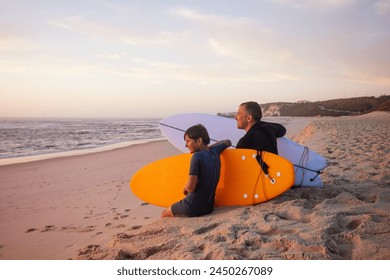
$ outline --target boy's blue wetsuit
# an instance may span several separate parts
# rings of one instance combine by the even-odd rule
[[[220,159],[220,155],[227,147],[223,142],[210,148],[209,151],[200,151],[193,154],[191,158],[189,175],[196,175],[198,179],[194,192],[188,193],[184,199],[172,205],[171,209],[173,214],[176,216],[183,216],[192,217],[205,215],[211,213],[214,208],[214,201],[216,188],[219,181],[221,164]]]

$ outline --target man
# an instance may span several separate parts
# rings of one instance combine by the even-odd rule
[[[286,132],[286,128],[280,124],[274,123],[265,122],[261,121],[262,113],[260,105],[256,102],[248,102],[242,103],[239,107],[235,118],[237,122],[237,129],[244,129],[247,133],[237,142],[236,148],[240,148],[253,149],[270,152],[278,155],[277,142],[276,138],[284,136]]]

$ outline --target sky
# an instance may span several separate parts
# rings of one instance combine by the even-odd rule
[[[189,112],[207,113],[234,112],[243,101],[256,101],[260,103],[280,102],[313,101],[364,96],[378,96],[390,93],[390,0],[222,0],[204,1],[140,0],[0,0],[0,117],[152,117],[160,118],[175,114]]]

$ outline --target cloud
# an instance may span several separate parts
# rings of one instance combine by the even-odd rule
[[[124,43],[129,45],[140,46],[169,46],[173,47],[178,44],[182,44],[191,38],[190,32],[181,32],[163,31],[159,31],[151,35],[139,34],[131,34],[131,32],[123,35],[121,39]]]
[[[201,13],[197,11],[186,9],[178,9],[172,12],[178,16],[187,20],[193,23],[194,33],[200,38],[207,49],[215,55],[230,59],[230,62],[245,66],[240,70],[246,69],[257,73],[257,81],[270,78],[277,79],[285,78],[292,79],[297,78],[285,73],[281,65],[287,62],[294,60],[292,52],[281,44],[277,34],[259,21],[254,19],[242,17],[231,17],[208,14]],[[240,76],[241,72],[236,72],[236,76]],[[242,71],[246,74],[249,71]]]
[[[285,33],[285,25],[268,27],[262,21],[251,18],[221,16],[188,9],[176,9],[171,13],[192,23],[193,32],[202,40],[204,45],[215,55],[224,58],[226,63],[230,63],[236,70],[236,77],[225,71],[221,71],[230,82],[248,82],[259,83],[277,81],[300,81],[314,79],[358,80],[369,83],[382,85],[388,83],[389,67],[383,62],[388,60],[386,56],[388,44],[385,39],[377,38],[378,34],[374,26],[364,25],[365,33],[351,28],[350,24],[330,16],[326,18],[317,19],[312,17],[307,26],[296,25],[296,31],[292,37]],[[352,1],[320,1],[322,5],[326,5],[330,7],[341,7],[352,3]],[[291,5],[302,1],[283,1],[278,2]],[[303,1],[307,5],[318,5],[317,1]],[[314,33],[304,33],[311,30],[318,30]],[[337,25],[337,29],[329,28]],[[350,12],[345,11],[346,15]]]
[[[256,84],[284,81],[302,81],[310,79],[325,79],[329,77],[337,79],[353,79],[354,75],[366,81],[386,81],[388,70],[386,66],[382,66],[379,59],[383,52],[383,48],[358,49],[366,43],[367,28],[364,33],[350,29],[345,30],[342,22],[333,22],[334,18],[318,17],[309,14],[304,17],[310,20],[303,27],[301,22],[292,22],[282,13],[277,23],[267,20],[267,16],[261,14],[256,17],[230,16],[203,12],[187,8],[175,8],[167,11],[161,11],[158,18],[128,17],[129,13],[134,13],[130,6],[125,10],[118,7],[109,6],[119,20],[106,21],[90,14],[51,19],[45,22],[51,27],[59,28],[77,36],[64,36],[68,42],[73,39],[79,47],[70,51],[67,45],[56,44],[51,50],[39,53],[34,59],[35,65],[47,65],[39,71],[54,75],[94,75],[107,74],[111,77],[138,80],[149,83],[167,83],[173,80],[186,83],[215,85],[222,84]],[[335,1],[266,0],[281,6],[309,8],[338,8],[353,4],[354,0]],[[388,1],[381,0],[369,5],[376,8],[376,13],[385,13]],[[0,45],[0,52],[18,50],[12,46],[23,46],[23,41]],[[84,38],[91,38],[90,43],[79,44],[77,34],[83,37],[83,42],[89,42]],[[307,11],[294,10],[294,16],[299,17]],[[378,43],[370,40],[370,44],[374,46]],[[60,60],[55,56],[62,56],[64,60]],[[333,26],[337,26],[337,30],[332,30]],[[298,24],[290,26],[285,24]]]
[[[27,55],[34,51],[39,49],[39,46],[35,43],[27,39],[15,37],[0,37],[0,54],[5,55]]]
[[[309,8],[324,9],[337,8],[346,6],[350,4],[359,1],[357,0],[265,0],[272,3],[274,3],[285,6],[297,8]]]
[[[147,79],[153,82],[158,80],[171,79],[211,84],[221,82],[219,81],[237,83],[272,81],[283,79],[296,80],[296,76],[286,71],[280,65],[290,60],[292,55],[289,49],[282,47],[274,33],[259,21],[245,17],[231,17],[202,13],[189,9],[172,9],[168,14],[163,13],[171,22],[176,24],[178,19],[184,19],[193,24],[179,29],[170,24],[170,29],[162,27],[154,22],[143,22],[141,26],[146,28],[137,27],[119,26],[89,19],[83,16],[75,16],[46,21],[49,25],[111,43],[122,44],[117,51],[105,50],[98,56],[102,59],[110,60],[118,63],[106,68],[110,74],[121,76],[132,77],[139,79]],[[133,65],[135,61],[122,52],[142,54],[144,61],[139,60]],[[130,67],[122,67],[126,61]],[[166,57],[165,62],[159,55]],[[232,70],[227,70],[228,66]]]
[[[173,47],[191,40],[191,32],[187,31],[174,31],[161,29],[161,27],[152,22],[137,22],[134,25],[130,20],[126,25],[111,24],[101,21],[92,20],[81,16],[74,16],[61,19],[53,19],[46,22],[50,25],[64,30],[80,34],[84,36],[99,39],[108,42],[123,43],[127,45],[139,47],[144,46],[151,46],[157,47],[162,46]]]
[[[377,14],[380,15],[389,15],[390,13],[390,0],[381,0],[383,1],[378,1],[374,3],[374,7]]]
[[[46,22],[49,25],[63,29],[67,31],[78,33],[90,37],[101,37],[109,39],[118,36],[121,32],[120,28],[115,28],[104,23],[98,21],[94,21],[81,16],[70,16],[72,17],[67,17],[60,19],[51,19]]]
[[[201,13],[193,10],[185,9],[180,9],[175,11],[176,15],[185,19],[195,24],[193,27],[197,32],[197,36],[206,43],[207,47],[219,55],[228,56],[238,58],[245,59],[245,52],[241,51],[246,48],[246,53],[250,52],[254,49],[261,50],[267,48],[267,43],[271,38],[270,30],[262,26],[261,23],[255,20],[247,18],[234,18]]]
[[[289,51],[272,44],[272,35],[269,30],[261,25],[258,21],[247,18],[233,18],[200,13],[189,9],[176,9],[170,14],[196,24],[185,29],[175,30],[165,30],[155,25],[140,31],[132,28],[124,28],[91,21],[83,17],[71,17],[53,20],[48,23],[65,30],[110,41],[114,40],[118,43],[130,46],[126,54],[122,52],[103,51],[99,58],[118,62],[105,67],[105,72],[112,75],[143,80],[153,83],[162,83],[171,79],[200,84],[235,83],[253,83],[281,79],[296,79],[286,73],[280,73],[273,67],[275,60],[284,62],[289,57]],[[136,57],[131,56],[131,52],[144,55]],[[265,68],[259,71],[259,67]],[[163,53],[163,57],[158,56]]]

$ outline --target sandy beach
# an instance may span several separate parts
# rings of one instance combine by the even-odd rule
[[[103,152],[16,164],[0,166],[0,259],[68,259],[77,254],[77,250],[90,243],[105,244],[110,241],[113,235],[123,230],[134,229],[159,218],[161,209],[150,205],[145,205],[130,192],[129,183],[131,176],[142,166],[159,158],[169,156],[179,152],[166,141],[147,143]]]
[[[390,144],[390,112],[375,112],[370,114],[356,117],[322,118],[279,118],[280,122],[286,126],[288,131],[287,137],[305,145],[326,157],[331,163],[322,176],[325,188],[295,188],[268,202],[249,207],[232,207],[218,208],[210,215],[197,218],[183,218],[159,219],[162,208],[146,204],[134,196],[129,189],[129,182],[133,174],[141,167],[155,160],[181,153],[166,141],[141,144],[97,153],[0,166],[0,259],[222,259],[366,259],[390,259]]]

